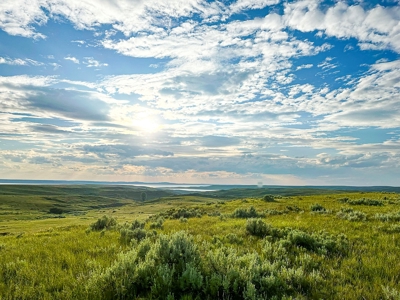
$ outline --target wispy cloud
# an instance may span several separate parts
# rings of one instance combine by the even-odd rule
[[[102,63],[96,60],[92,57],[85,57],[85,61],[82,63],[85,64],[87,67],[92,68],[96,68],[105,67],[109,65],[106,63]]]
[[[4,64],[20,66],[41,66],[45,64],[40,62],[30,59],[19,59],[21,58],[13,59],[5,57],[0,57],[0,64]]]
[[[67,60],[71,61],[76,64],[80,64],[80,63],[79,59],[76,58],[72,56],[68,56],[63,58],[66,60]]]

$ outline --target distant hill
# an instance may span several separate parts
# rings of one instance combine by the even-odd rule
[[[349,192],[391,192],[400,193],[400,187],[383,187],[379,186],[373,187],[362,187],[340,186],[306,186],[302,187],[296,186],[267,186],[260,188],[256,188],[253,186],[243,187],[233,186],[229,188],[231,186],[214,186],[210,186],[206,189],[215,189],[222,188],[218,190],[202,192],[194,192],[189,194],[194,195],[215,198],[226,198],[231,199],[249,197],[261,197],[267,194],[275,195],[288,196],[313,195],[330,194]]]

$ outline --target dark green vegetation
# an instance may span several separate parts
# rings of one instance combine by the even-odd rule
[[[23,186],[0,186],[0,299],[400,299],[400,195],[393,193],[339,193],[297,196],[297,191],[290,195],[278,195],[268,192],[257,197],[232,196],[218,199],[205,196],[177,195],[152,189],[104,186]],[[147,201],[141,197],[146,192]]]

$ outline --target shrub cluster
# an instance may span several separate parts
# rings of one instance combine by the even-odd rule
[[[341,210],[335,215],[339,218],[351,221],[364,221],[367,219],[367,215],[363,212],[355,210],[354,210],[351,208],[341,208]]]
[[[254,207],[252,205],[249,209],[239,208],[238,208],[232,213],[231,217],[236,218],[254,218],[263,217],[266,215],[262,213],[258,213]]]
[[[295,247],[300,247],[315,252],[323,254],[332,254],[336,253],[343,254],[347,252],[348,248],[348,243],[347,238],[343,235],[336,237],[325,232],[314,233],[310,234],[301,230],[288,228],[282,229],[275,228],[259,219],[249,219],[246,224],[246,231],[251,235],[259,237],[264,237],[269,236],[273,241],[278,241],[287,249]]]
[[[263,197],[263,201],[270,202],[275,202],[275,197],[272,195],[264,195]]]
[[[130,226],[125,226],[120,229],[120,242],[124,244],[128,244],[133,240],[137,241],[138,242],[144,239],[148,236],[154,234],[148,232],[144,229],[145,225],[145,222],[140,222],[142,221],[134,220]]]
[[[139,298],[150,299],[281,299],[304,294],[317,287],[323,280],[314,257],[310,256],[306,251],[307,247],[299,248],[295,252],[288,248],[288,243],[310,245],[309,249],[320,248],[330,249],[336,247],[337,240],[328,235],[308,236],[304,232],[288,231],[286,243],[265,240],[260,242],[261,251],[257,252],[253,251],[240,252],[232,247],[222,246],[215,248],[209,243],[202,243],[200,248],[196,244],[191,236],[184,232],[179,232],[169,235],[163,234],[153,238],[146,238],[131,250],[125,253],[121,253],[117,261],[110,267],[102,271],[95,272],[88,282],[86,287],[89,298],[94,299],[135,299]],[[229,239],[238,240],[233,234]],[[208,253],[202,257],[201,253]]]
[[[281,215],[286,214],[290,211],[286,210],[280,210],[272,209],[268,209],[264,211],[264,213],[266,216],[275,215]]]
[[[93,231],[99,231],[105,229],[109,229],[117,225],[116,219],[112,217],[104,215],[95,222],[90,225],[89,228]]]
[[[342,207],[338,213],[335,215],[339,218],[351,221],[366,221],[367,219],[367,214],[361,211],[355,210],[351,208]]]
[[[291,205],[293,206],[286,206],[286,208],[288,211],[299,212],[303,210],[299,207],[295,205]]]
[[[388,213],[384,214],[386,213],[377,214],[375,215],[375,219],[386,222],[393,221],[400,221],[400,211],[396,211],[398,212]]]
[[[312,205],[311,205],[310,209],[312,210],[310,211],[317,212],[326,212],[326,208],[321,205],[317,203]]]
[[[185,207],[177,209],[174,208],[170,209],[163,213],[159,214],[159,216],[163,216],[162,217],[171,219],[190,218],[196,217],[201,218],[205,213],[206,212],[202,209],[197,207],[192,208],[188,208]]]
[[[251,235],[259,237],[264,237],[270,233],[271,226],[266,224],[265,222],[260,219],[248,219],[246,223],[246,231]]]
[[[163,225],[165,220],[163,219],[165,218],[159,217],[154,222],[150,223],[150,229],[163,229]]]
[[[351,200],[348,198],[342,198],[337,200],[340,202],[345,203],[352,205],[357,205],[376,206],[383,206],[384,204],[382,201],[378,200],[368,199],[364,198],[356,200]]]
[[[388,227],[385,227],[381,228],[384,232],[389,233],[400,233],[400,225],[395,224]]]

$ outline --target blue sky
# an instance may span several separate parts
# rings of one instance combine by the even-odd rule
[[[10,179],[51,179],[243,184],[320,185],[400,185],[400,4],[398,0],[368,1],[317,1],[241,0],[231,1],[173,0],[169,1],[147,0],[2,0],[0,7],[0,177]]]

